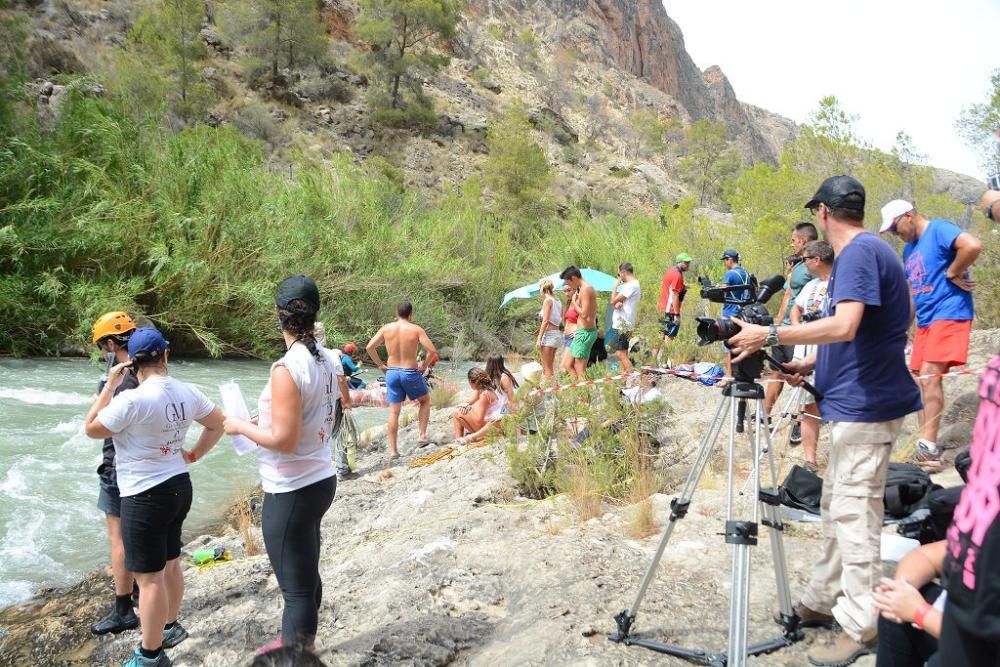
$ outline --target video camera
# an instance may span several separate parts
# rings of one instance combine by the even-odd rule
[[[773,324],[773,317],[764,305],[772,295],[784,289],[785,279],[780,274],[767,279],[759,287],[755,277],[751,275],[747,285],[727,286],[715,286],[705,277],[699,277],[702,297],[716,303],[734,304],[739,306],[737,317],[748,323],[764,326]],[[696,318],[698,323],[697,330],[700,346],[720,341],[727,341],[741,330],[729,317],[723,318]],[[746,382],[753,382],[761,376],[766,355],[762,350],[733,366],[733,374],[737,381]],[[751,298],[742,297],[744,293],[749,293]]]

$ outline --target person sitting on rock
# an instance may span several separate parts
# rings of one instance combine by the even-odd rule
[[[516,397],[515,393],[519,385],[515,377],[510,371],[506,369],[503,357],[500,353],[492,353],[487,358],[485,369],[486,373],[495,387],[500,391],[505,394],[508,401],[508,410],[512,410],[516,402]]]
[[[453,415],[456,442],[461,445],[483,439],[492,427],[505,415],[509,413],[509,405],[506,393],[498,389],[485,371],[474,367],[468,373],[469,386],[475,392],[470,402],[459,406]]]

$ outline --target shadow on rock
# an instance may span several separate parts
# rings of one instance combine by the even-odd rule
[[[450,665],[465,652],[483,644],[494,632],[494,626],[482,614],[468,614],[456,617],[434,614],[429,614],[410,621],[393,624],[359,636],[331,648],[331,653],[354,664],[370,667],[403,664],[431,667]]]

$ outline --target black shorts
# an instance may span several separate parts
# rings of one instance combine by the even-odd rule
[[[658,320],[662,326],[661,331],[663,335],[670,338],[674,338],[678,335],[679,329],[679,323],[675,314],[665,314]]]
[[[151,573],[163,570],[168,561],[179,558],[181,550],[181,529],[192,503],[192,489],[189,473],[181,473],[158,485],[141,493],[121,498],[121,530],[125,553],[125,565],[130,572]]]
[[[611,345],[611,352],[624,351],[628,353],[631,333],[632,332],[620,330],[613,330],[614,336]]]
[[[786,364],[792,361],[794,356],[794,346],[790,345],[779,345],[771,347],[770,352],[772,357],[782,364]],[[770,368],[775,371],[780,370],[773,362],[769,362]]]

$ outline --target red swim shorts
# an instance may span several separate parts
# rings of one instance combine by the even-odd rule
[[[919,371],[924,362],[945,363],[949,368],[966,364],[967,360],[972,320],[939,320],[931,323],[930,327],[917,327],[910,363],[910,370]]]

